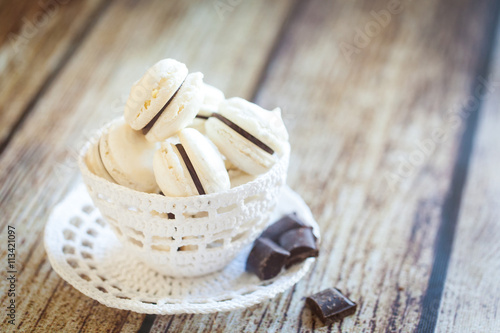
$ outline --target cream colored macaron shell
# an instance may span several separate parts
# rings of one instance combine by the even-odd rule
[[[190,128],[186,128],[178,133],[179,139],[206,194],[224,191],[230,188],[230,180],[220,155],[211,144],[206,137],[194,129]],[[154,157],[154,169],[156,180],[162,191],[166,196],[183,197],[196,195],[200,194],[181,154],[175,144],[170,141],[162,143],[161,148],[156,153]]]
[[[278,107],[272,111],[268,111],[252,103],[240,98],[232,98],[221,103],[218,113],[226,118],[262,142],[274,151],[274,154],[270,154],[234,130],[217,118],[212,117],[206,122],[205,126],[208,137],[213,141],[224,156],[240,169],[249,174],[256,175],[264,173],[274,165],[279,157],[283,155],[288,146],[288,134],[281,118],[281,112]]]
[[[224,101],[225,97],[223,92],[217,88],[208,84],[204,83],[203,86],[204,98],[197,115],[193,120],[192,124],[188,127],[194,128],[204,134],[205,134],[205,124],[207,120],[206,118],[211,116],[213,112],[217,112],[220,104]]]
[[[188,69],[184,64],[172,59],[163,59],[147,70],[143,77],[132,86],[129,97],[126,104],[124,113],[126,122],[135,130],[139,130],[145,127],[158,113],[177,91],[185,79],[188,74]]]
[[[217,88],[211,85],[205,83],[203,86],[204,97],[203,102],[198,113],[199,115],[206,116],[210,116],[212,113],[217,111],[219,106],[225,99],[224,93]]]
[[[101,159],[106,169],[112,178],[119,184],[133,189],[139,191],[151,193],[157,193],[159,190],[155,180],[152,163],[154,154],[156,149],[155,144],[147,141],[140,131],[135,131],[126,124],[121,122],[111,127],[109,131],[102,136],[99,144]]]
[[[151,128],[146,135],[146,139],[150,141],[162,141],[173,135],[180,130],[188,126],[192,122],[199,110],[204,96],[202,88],[203,82],[203,74],[198,72],[189,74],[178,91],[168,104],[162,113]]]
[[[88,168],[92,173],[109,181],[115,183],[114,179],[110,175],[106,169],[103,163],[101,158],[99,146],[99,141],[91,146],[86,154],[85,159]]]

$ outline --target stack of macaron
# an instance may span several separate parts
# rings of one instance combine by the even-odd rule
[[[114,123],[87,155],[86,159],[89,169],[95,174],[108,180],[135,190],[150,193],[161,193],[167,196],[182,197],[221,192],[249,181],[269,170],[284,153],[288,142],[288,134],[281,118],[280,108],[269,111],[241,98],[226,99],[220,90],[203,82],[203,73],[190,73],[185,65],[173,59],[164,59],[154,65],[133,85],[125,107],[124,120]]]

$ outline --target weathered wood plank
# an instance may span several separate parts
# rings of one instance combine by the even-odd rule
[[[145,2],[120,2],[112,3],[76,52],[46,90],[0,157],[0,203],[2,214],[0,233],[5,234],[7,225],[15,225],[17,232],[17,261],[19,293],[17,297],[17,319],[22,331],[36,331],[133,331],[140,327],[144,316],[105,307],[86,297],[61,280],[51,268],[43,251],[42,231],[51,209],[70,188],[78,173],[74,154],[89,130],[93,131],[104,122],[120,114],[131,85],[150,65],[162,58],[173,57],[185,62],[192,71],[203,70],[207,82],[217,85],[231,95],[249,96],[253,92],[291,4],[285,1],[268,3],[264,1],[247,2],[235,7],[222,18],[215,9],[212,2],[196,1],[191,3],[155,1]],[[0,306],[6,306],[7,296],[2,292]],[[6,252],[2,246],[0,260],[5,263]],[[0,330],[10,328],[3,317]]]
[[[189,315],[160,317],[153,325],[153,331],[278,331],[313,331],[321,326],[303,306],[303,296],[335,284],[361,303],[357,315],[329,328],[335,331],[412,331],[420,319],[422,294],[426,288],[432,263],[434,239],[439,225],[443,199],[450,186],[450,178],[464,124],[453,122],[449,114],[455,106],[467,102],[471,86],[475,85],[477,65],[491,24],[491,1],[442,2],[427,0],[404,3],[405,7],[347,63],[338,47],[341,42],[351,43],[356,30],[374,20],[369,11],[386,9],[387,3],[381,1],[364,4],[352,2],[307,2],[299,5],[265,75],[256,99],[266,107],[283,106],[294,149],[289,182],[309,203],[323,230],[322,254],[311,275],[289,292],[263,304],[243,311],[202,316]],[[18,298],[18,318],[24,331],[135,331],[145,316],[106,308],[85,297],[57,277],[46,260],[41,240],[41,231],[51,208],[66,193],[77,173],[72,155],[83,130],[92,129],[120,112],[127,86],[151,63],[162,57],[172,56],[184,61],[193,69],[205,72],[207,81],[218,85],[232,95],[251,96],[280,26],[288,11],[288,3],[243,2],[221,20],[210,2],[192,8],[184,3],[161,5],[157,2],[148,4],[118,3],[113,5],[36,105],[0,159],[0,203],[3,219],[0,233],[5,234],[5,224],[18,227],[18,264],[21,292]],[[447,135],[433,146],[427,141],[435,139],[435,129],[440,129]],[[5,261],[6,252],[2,249],[0,260]],[[442,311],[449,314],[446,306],[446,295]],[[6,306],[4,294],[0,306]],[[200,45],[196,51],[189,45]]]
[[[478,99],[483,101],[479,116],[478,136],[474,145],[469,174],[463,196],[459,219],[456,229],[456,234],[437,322],[440,332],[494,332],[500,329],[500,315],[498,314],[500,289],[498,278],[500,271],[500,246],[498,239],[500,232],[500,176],[497,169],[500,164],[500,134],[498,130],[500,123],[500,25],[497,29],[496,50],[493,56],[492,72],[488,80],[490,87],[478,86]],[[471,113],[463,115],[470,118]]]
[[[347,61],[339,47],[341,43],[354,45],[356,29],[363,29],[377,21],[370,12],[388,10],[386,2],[302,2],[271,64],[255,100],[266,107],[282,106],[290,133],[293,150],[288,183],[303,196],[311,207],[323,231],[322,253],[312,273],[290,291],[272,300],[246,310],[203,316],[166,316],[156,320],[152,331],[199,332],[209,328],[215,331],[267,331],[271,332],[314,331],[323,325],[304,307],[303,297],[327,287],[337,286],[360,303],[357,314],[329,327],[331,331],[353,332],[380,331],[414,331],[420,319],[422,297],[425,292],[433,261],[434,240],[441,221],[442,204],[449,187],[463,125],[451,122],[447,114],[450,109],[467,101],[470,86],[475,82],[477,64],[482,61],[478,52],[488,44],[484,33],[491,28],[491,1],[474,1],[448,2],[428,0],[415,2],[403,2],[402,10],[390,15],[391,21],[371,38]],[[444,131],[445,137],[436,137],[436,130]]]
[[[5,1],[0,8],[0,16],[2,20],[0,27],[0,70],[1,74],[0,87],[0,151],[2,151],[9,136],[23,116],[32,106],[33,101],[38,97],[48,81],[52,80],[59,70],[67,61],[96,18],[103,10],[104,0],[80,1],[55,0],[39,1],[28,1]]]

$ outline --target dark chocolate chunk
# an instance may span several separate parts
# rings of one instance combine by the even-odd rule
[[[271,240],[266,238],[258,238],[255,242],[253,247],[248,257],[246,265],[246,270],[255,274],[262,280],[270,279],[278,275],[282,269],[290,253],[282,248]]]
[[[319,316],[322,321],[327,324],[340,320],[347,316],[354,314],[356,311],[357,304],[352,301],[341,293],[341,291],[335,288],[330,288],[308,297],[306,300],[307,304],[316,315]]]
[[[176,144],[176,146],[187,168],[194,183],[199,194],[202,195],[206,194],[199,178],[184,148],[181,144]]]
[[[281,235],[290,230],[298,228],[309,227],[305,223],[300,220],[296,214],[297,213],[293,213],[284,216],[276,222],[270,226],[262,233],[260,237],[265,237],[270,239],[274,241],[274,242],[278,242]]]
[[[310,228],[300,228],[296,229],[293,229],[286,232],[279,238],[279,245],[291,253],[285,264],[286,269],[287,268],[297,263],[301,262],[307,258],[312,257],[317,257],[319,253],[314,236]]]
[[[274,154],[274,150],[270,147],[248,132],[227,118],[217,113],[213,113],[211,116],[216,118],[222,122],[242,136],[246,139],[254,144],[266,152],[272,155]]]
[[[142,128],[142,131],[143,135],[146,135],[150,130],[162,114],[166,108],[176,96],[178,92],[182,86],[184,82],[184,80],[171,98],[170,98],[160,110],[144,128]]]

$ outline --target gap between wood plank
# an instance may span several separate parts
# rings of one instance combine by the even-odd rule
[[[295,1],[288,13],[284,21],[266,58],[266,60],[258,77],[257,82],[250,97],[250,101],[254,102],[259,92],[263,82],[266,80],[271,64],[276,57],[278,52],[282,47],[285,34],[289,31],[290,24],[298,14],[301,7],[301,4],[305,4],[305,2],[299,1]],[[157,315],[147,315],[137,333],[146,333],[150,331],[156,319]],[[171,319],[169,326],[172,321]]]
[[[137,332],[138,333],[145,333],[150,332],[151,329],[154,322],[155,322],[156,316],[156,315],[147,314],[141,326]]]
[[[434,247],[434,260],[428,286],[423,298],[421,315],[416,332],[435,332],[440,305],[452,250],[456,227],[468,174],[474,141],[477,134],[477,125],[480,111],[484,101],[479,99],[477,107],[470,109],[470,115],[466,122],[465,130],[460,140],[457,158],[453,170],[450,186],[443,204],[441,219]],[[495,14],[491,17],[490,28],[484,42],[483,53],[471,85],[470,96],[476,96],[474,91],[477,86],[477,78],[481,77],[487,79],[491,66],[497,27],[500,22],[500,4],[497,0],[491,12]]]
[[[295,1],[288,13],[277,35],[268,55],[267,55],[265,63],[260,73],[256,84],[250,97],[250,101],[255,102],[257,96],[260,91],[263,84],[266,80],[272,63],[277,56],[278,51],[283,47],[284,36],[289,30],[291,24],[297,16],[299,14],[300,10],[307,3],[304,1]]]
[[[22,112],[21,115],[11,128],[8,135],[5,137],[4,141],[0,143],[0,156],[3,153],[13,138],[17,131],[22,125],[29,115],[35,106],[67,64],[93,28],[107,9],[112,1],[102,1],[89,17],[80,32],[77,33],[74,39],[73,39],[65,53],[55,68],[47,77],[36,93],[31,99]]]

